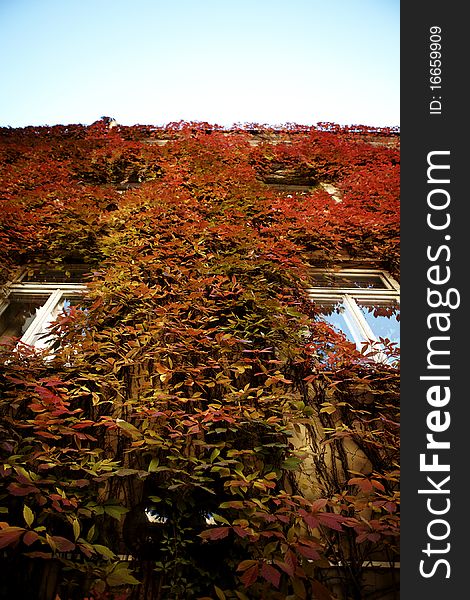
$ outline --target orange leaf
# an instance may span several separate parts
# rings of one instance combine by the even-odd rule
[[[207,539],[212,540],[222,539],[228,536],[231,527],[217,527],[212,529],[204,531],[200,534],[199,534],[203,539]]]
[[[39,537],[37,533],[33,531],[28,531],[24,536],[22,541],[28,546],[35,542]]]
[[[24,528],[14,526],[10,526],[5,528],[0,531],[0,549],[10,545],[16,543],[25,530]]]
[[[254,560],[244,560],[238,565],[237,570],[238,571],[242,572],[255,565],[258,564],[258,561]]]

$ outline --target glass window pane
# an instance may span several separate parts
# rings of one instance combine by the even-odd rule
[[[385,338],[399,345],[400,341],[400,309],[398,304],[394,302],[383,303],[371,302],[367,302],[356,299],[357,304],[367,322],[377,338]]]
[[[61,300],[57,306],[53,314],[54,318],[62,313],[69,314],[72,306],[76,306],[79,304],[79,300],[76,298],[65,296]]]
[[[54,344],[54,338],[49,329],[52,323],[62,314],[69,314],[71,307],[77,305],[79,301],[75,298],[63,297],[55,306],[48,315],[46,320],[43,323],[39,330],[35,332],[34,336],[30,342],[37,347],[45,347]]]
[[[320,318],[332,326],[335,330],[340,331],[345,335],[348,340],[358,345],[363,340],[364,336],[361,331],[352,314],[342,301],[336,303],[330,302],[316,303],[316,309],[320,314]]]
[[[36,317],[38,311],[47,299],[47,297],[27,300],[11,300],[8,306],[0,317],[0,341],[4,342],[11,338],[21,338]]]
[[[313,275],[311,279],[312,283],[312,287],[335,288],[345,288],[349,289],[353,288],[370,289],[387,289],[387,286],[381,276],[377,274],[365,274],[361,275],[355,274],[331,273],[319,273]]]

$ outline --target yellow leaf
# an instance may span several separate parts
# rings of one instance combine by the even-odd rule
[[[23,512],[24,519],[28,527],[32,527],[31,526],[34,521],[34,514],[30,508],[28,506],[24,505]]]
[[[214,585],[214,587],[216,594],[219,599],[220,600],[226,600],[226,597],[224,593],[221,589]]]
[[[80,535],[81,530],[79,521],[75,518],[72,523],[74,536],[75,540],[77,540]]]

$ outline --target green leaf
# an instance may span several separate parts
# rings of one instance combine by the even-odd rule
[[[86,537],[86,538],[88,542],[92,542],[93,539],[95,534],[95,525],[92,525]]]
[[[116,556],[113,551],[108,548],[105,546],[98,544],[93,544],[93,549],[106,559],[114,559]]]
[[[296,457],[290,457],[284,461],[281,465],[281,468],[287,470],[295,470],[298,468],[302,461],[300,458]]]
[[[220,449],[216,448],[215,448],[211,454],[209,460],[211,463],[219,456],[221,452]]]
[[[150,462],[150,463],[148,467],[148,472],[156,472],[159,465],[159,459],[157,458],[153,458]]]
[[[133,439],[141,439],[143,436],[141,432],[133,425],[124,420],[118,418],[116,421],[117,426],[122,429],[124,433]]]
[[[226,525],[230,525],[229,521],[223,517],[217,514],[213,513],[212,516],[214,520],[218,522],[225,523]]]
[[[139,585],[140,583],[132,574],[129,570],[127,565],[119,563],[116,567],[106,578],[106,582],[109,586],[114,587],[126,584],[135,585]]]
[[[299,312],[292,308],[288,307],[286,310],[286,313],[290,316],[296,317],[299,318],[303,316],[302,313]]]
[[[279,543],[278,541],[268,543],[264,548],[263,551],[263,556],[268,557],[274,552],[275,552]]]
[[[324,402],[326,403],[322,403],[323,406],[324,407],[320,409],[320,413],[334,414],[333,413],[337,410],[336,406],[330,403]]]
[[[105,513],[114,518],[118,520],[120,520],[121,516],[129,511],[130,510],[125,507],[117,505],[104,505],[104,509]]]

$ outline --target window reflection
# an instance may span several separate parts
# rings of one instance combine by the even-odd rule
[[[398,345],[400,344],[399,306],[396,301],[376,301],[359,299],[346,295],[339,301],[324,301],[315,305],[320,319],[327,323],[337,331],[342,332],[348,340],[356,344],[357,348],[361,349],[365,341],[379,341],[379,338],[386,339]]]
[[[62,314],[69,315],[72,307],[78,303],[82,294],[85,290],[85,286],[77,284],[63,284],[56,287],[53,283],[20,282],[9,285],[9,293],[6,298],[0,301],[0,342],[4,344],[20,340],[24,344],[42,348],[50,347],[54,342],[54,336],[51,332],[50,328],[53,322]]]
[[[37,316],[40,309],[48,297],[25,300],[12,300],[1,314],[0,319],[0,341],[5,342],[13,338],[19,339],[27,330]]]
[[[317,273],[312,276],[311,281],[313,287],[330,288],[346,288],[351,289],[355,288],[366,289],[387,289],[387,286],[383,278],[377,274],[358,275],[358,274],[351,275],[340,273]]]
[[[380,304],[361,301],[356,301],[360,309],[363,316],[377,338],[383,338],[400,345],[400,312],[399,305],[394,302]]]
[[[41,326],[28,341],[28,343],[37,347],[44,348],[48,346],[52,348],[56,347],[54,336],[49,329],[52,323],[62,314],[69,314],[71,307],[77,304],[78,300],[68,297],[63,297],[47,314]]]
[[[336,332],[344,335],[348,341],[353,343],[359,351],[379,362],[387,362],[391,364],[396,361],[400,339],[399,312],[399,285],[388,273],[379,269],[357,269],[351,268],[332,271],[313,270],[307,291],[308,296],[315,304],[315,308],[318,319],[324,322]],[[318,331],[321,339],[323,329],[319,326]],[[389,340],[391,345],[384,341]]]
[[[361,337],[360,331],[358,330],[357,326],[354,326],[354,322],[347,310],[343,302],[317,304],[316,307],[320,314],[320,318],[331,326],[338,332],[342,332],[348,340],[357,344]]]

